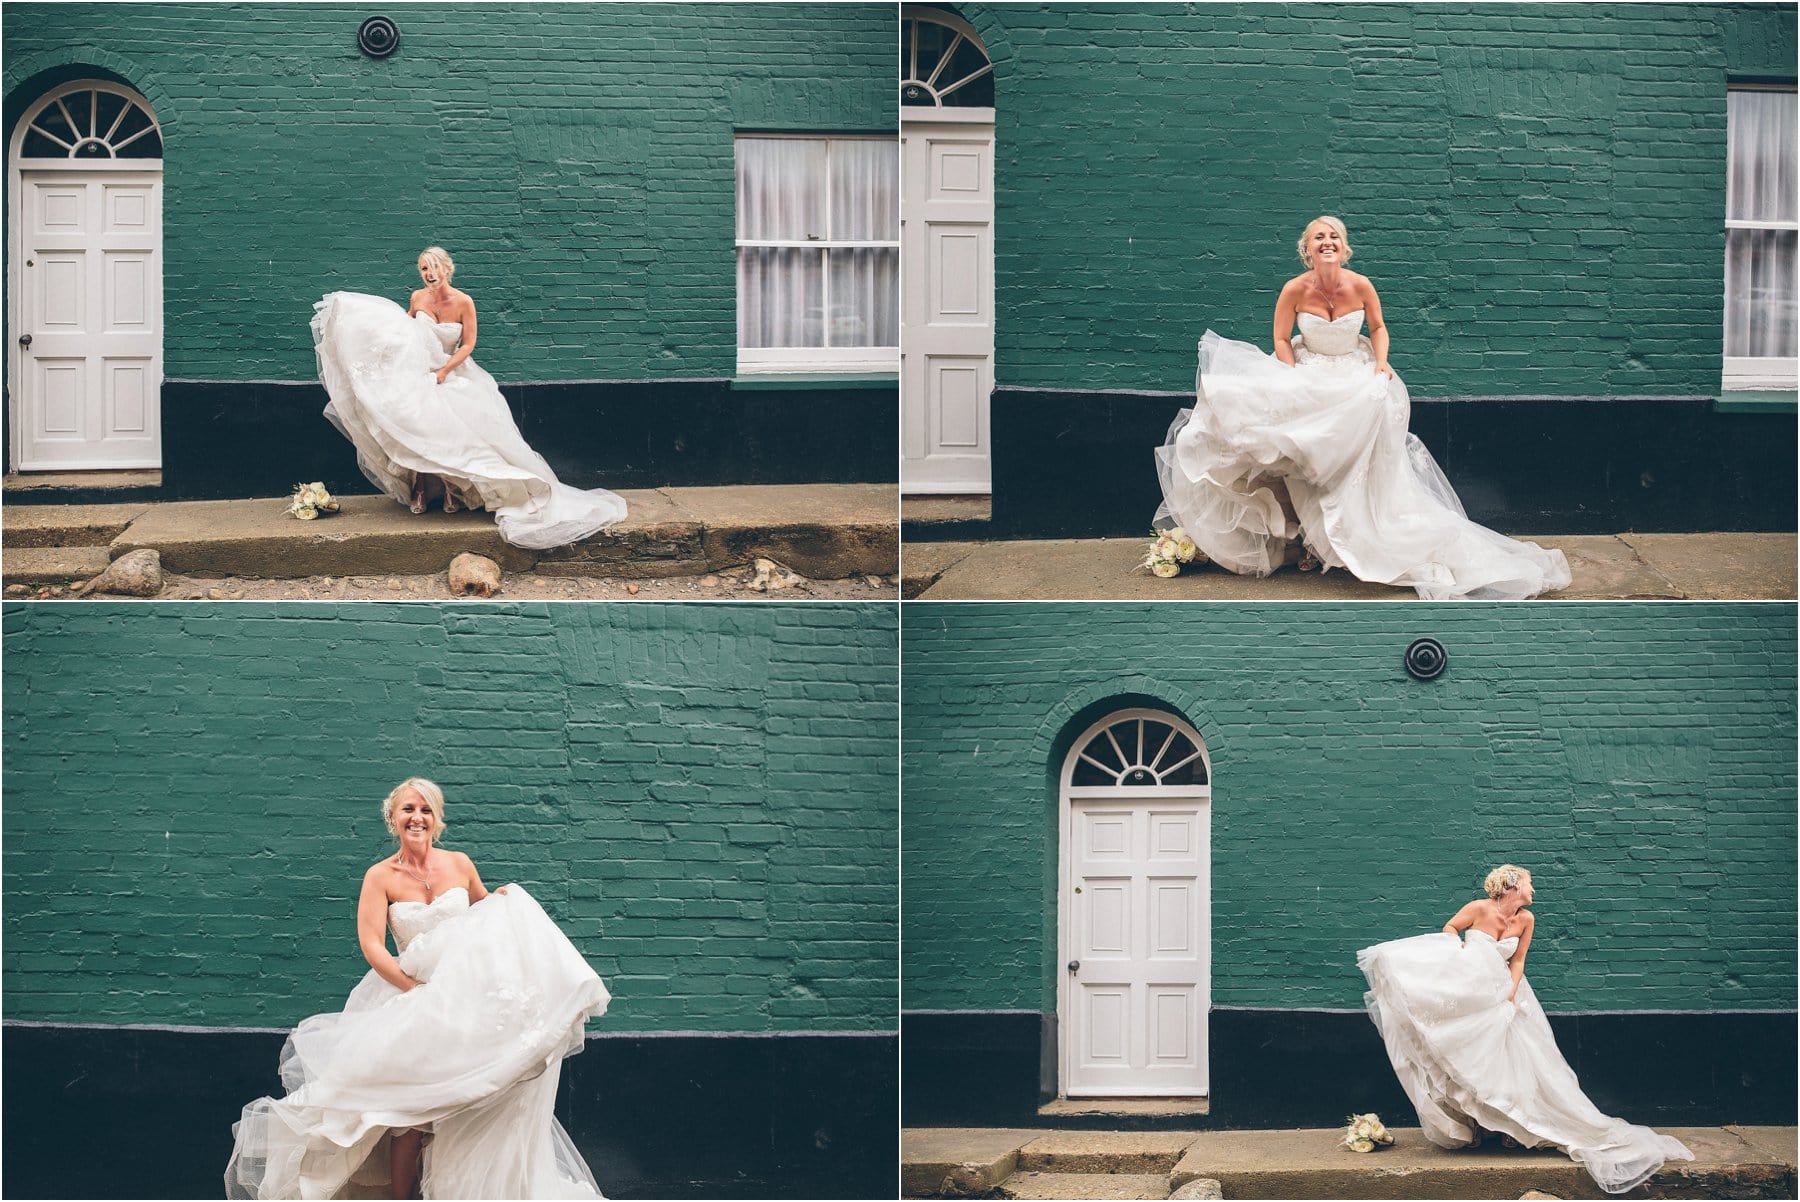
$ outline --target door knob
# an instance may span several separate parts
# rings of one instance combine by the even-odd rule
[[[1080,966],[1080,960],[1072,960],[1067,964],[1068,971],[1072,974],[1078,973]]]
[[[28,348],[31,346],[33,340],[31,334],[28,333],[21,336],[18,341],[21,347]]]

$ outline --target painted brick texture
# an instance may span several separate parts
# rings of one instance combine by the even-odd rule
[[[41,74],[78,64],[109,69],[148,96],[165,130],[165,373],[172,378],[311,379],[310,304],[325,292],[347,288],[403,299],[417,286],[413,258],[422,246],[441,242],[457,257],[458,281],[481,307],[480,360],[503,381],[730,376],[735,366],[734,129],[892,132],[894,7],[881,4],[558,4],[407,5],[393,11],[402,39],[392,58],[372,61],[357,50],[355,32],[370,10],[353,4],[15,4],[3,11],[8,118],[42,93]]]
[[[1347,220],[1356,261],[1381,292],[1396,366],[1418,395],[1717,395],[1721,368],[1727,71],[1795,78],[1794,6],[1363,4],[1353,5],[961,5],[996,61],[997,384],[1192,390],[1197,339],[1208,328],[1267,347],[1279,286],[1301,269],[1293,243],[1314,215],[1331,212]]]
[[[1742,605],[1381,606],[959,605],[907,606],[903,619],[903,1006],[908,1009],[1054,1009],[1057,778],[1070,740],[1103,715],[1145,697],[1185,714],[1205,738],[1212,763],[1212,1002],[1253,1008],[1358,1007],[1364,986],[1353,953],[1370,943],[1436,929],[1478,890],[1487,868],[1511,860],[1535,871],[1539,923],[1528,972],[1553,1011],[1771,1009],[1795,1004],[1795,615],[1790,607]],[[1444,677],[1419,683],[1402,670],[1406,645],[1425,634],[1441,639],[1451,658]]]
[[[338,1005],[366,967],[355,946],[354,907],[363,871],[393,845],[379,818],[379,800],[406,775],[429,775],[447,790],[445,845],[470,853],[490,888],[515,879],[534,892],[616,994],[597,1030],[888,1030],[894,1028],[896,904],[896,616],[878,606],[360,605],[8,607],[5,614],[4,999],[8,1019],[281,1027]]]

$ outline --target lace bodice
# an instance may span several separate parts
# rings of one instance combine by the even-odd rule
[[[1307,312],[1297,313],[1297,320],[1304,349],[1315,356],[1334,358],[1356,354],[1365,341],[1360,334],[1364,311],[1357,309],[1329,320]]]
[[[411,901],[391,902],[388,909],[388,921],[396,939],[397,950],[402,951],[417,937],[451,919],[466,913],[470,907],[468,891],[461,887],[455,887],[444,892],[430,903]]]

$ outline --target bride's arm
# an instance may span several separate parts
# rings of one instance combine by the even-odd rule
[[[1389,334],[1385,326],[1379,298],[1373,285],[1366,277],[1361,277],[1361,299],[1370,339],[1376,359],[1377,372],[1391,377],[1393,373],[1388,361],[1389,345]]]
[[[465,872],[469,881],[468,890],[471,904],[480,902],[490,895],[485,887],[471,859],[465,853],[453,852],[460,866]]]
[[[1479,915],[1480,901],[1471,901],[1459,910],[1442,928],[1442,933],[1457,935],[1462,931],[1474,925]]]
[[[1291,339],[1296,319],[1299,287],[1298,280],[1290,280],[1283,288],[1278,298],[1273,321],[1273,341],[1275,358],[1290,366],[1294,366],[1296,361]]]
[[[1526,956],[1535,926],[1535,916],[1529,911],[1521,911],[1526,922],[1519,939],[1519,943],[1509,963],[1512,980],[1512,989],[1509,995],[1509,1001],[1515,1001],[1518,988],[1523,976]]]
[[[384,980],[405,993],[420,984],[401,969],[397,959],[388,951],[385,938],[387,907],[386,891],[381,882],[382,865],[378,864],[366,872],[359,899],[357,917],[358,936],[360,949],[373,970]]]
[[[477,342],[477,316],[474,301],[470,297],[462,325],[461,341],[446,363],[436,373],[438,383],[442,383],[449,374],[471,356]]]

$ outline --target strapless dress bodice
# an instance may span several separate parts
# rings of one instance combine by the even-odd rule
[[[419,311],[414,314],[414,320],[430,328],[437,346],[446,357],[455,350],[461,339],[463,325],[459,322],[438,322],[429,313]]]
[[[467,889],[456,887],[444,892],[431,902],[401,901],[389,903],[388,912],[389,925],[394,934],[398,950],[403,952],[413,940],[444,923],[467,912],[471,905]]]
[[[1308,312],[1298,312],[1297,321],[1300,330],[1299,343],[1296,347],[1297,359],[1302,346],[1310,355],[1333,358],[1355,355],[1364,342],[1360,332],[1365,311],[1357,309],[1333,319],[1324,318]]]
[[[1464,941],[1478,944],[1483,940],[1493,947],[1503,960],[1509,961],[1517,949],[1520,940],[1520,936],[1510,936],[1501,939],[1497,939],[1483,931],[1471,928]],[[1479,940],[1471,939],[1475,936],[1480,936]]]

